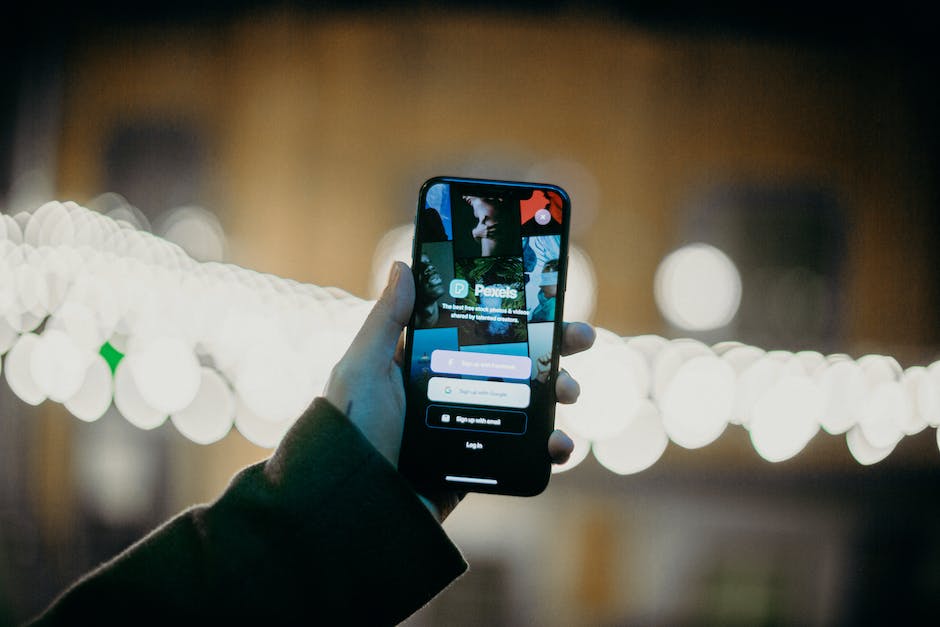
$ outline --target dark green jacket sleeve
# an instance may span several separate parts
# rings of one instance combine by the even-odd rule
[[[348,419],[324,400],[318,398],[310,410],[296,423],[270,460],[244,469],[214,504],[187,510],[73,585],[35,623],[41,625],[176,623],[185,619],[227,619],[243,624],[258,620],[266,624],[395,624],[425,604],[467,568],[461,555],[409,486]]]

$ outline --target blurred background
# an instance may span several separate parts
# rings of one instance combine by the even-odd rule
[[[412,221],[419,184],[439,174],[547,181],[566,187],[574,200],[573,240],[594,270],[592,322],[621,335],[693,336],[710,343],[732,338],[768,348],[895,355],[903,366],[932,363],[940,355],[937,72],[933,27],[925,11],[892,4],[870,13],[802,1],[770,12],[750,5],[597,2],[363,3],[352,9],[340,3],[168,3],[151,10],[91,2],[48,11],[23,7],[5,23],[0,73],[0,206],[11,215],[53,198],[75,200],[179,242],[197,258],[221,260],[371,298],[375,250],[388,232]],[[470,562],[472,571],[408,621],[412,625],[728,624],[756,625],[927,622],[940,610],[940,455],[934,429],[904,439],[886,460],[868,467],[854,462],[842,437],[821,433],[795,458],[773,465],[755,454],[744,428],[731,426],[714,445],[691,451],[671,444],[656,466],[624,477],[605,470],[591,457],[562,475],[536,500],[471,495],[445,525]],[[217,496],[235,470],[269,454],[235,432],[206,447],[187,441],[169,425],[141,432],[112,411],[93,424],[76,421],[58,404],[24,405],[1,383],[0,402],[0,624],[19,622],[42,608],[68,583],[180,509]],[[666,254],[689,242],[708,242],[725,252],[741,272],[741,306],[729,324],[696,334],[672,325],[654,300],[654,274]]]

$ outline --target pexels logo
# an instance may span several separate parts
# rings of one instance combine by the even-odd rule
[[[465,298],[469,292],[469,283],[463,279],[452,279],[449,285],[449,293],[452,298]]]
[[[518,292],[515,288],[504,287],[486,286],[479,284],[475,284],[474,294],[478,296],[497,297],[514,299],[518,297]]]

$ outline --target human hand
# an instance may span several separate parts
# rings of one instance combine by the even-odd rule
[[[401,333],[408,321],[414,307],[415,285],[407,264],[396,262],[392,268],[388,284],[347,351],[331,372],[324,394],[325,398],[344,413],[382,455],[397,467],[404,422],[405,402],[401,364],[403,356]],[[595,334],[593,328],[583,323],[565,323],[562,344],[562,355],[584,351],[593,344]],[[574,448],[572,440],[559,429],[551,434],[547,445],[553,463],[565,463]],[[577,382],[562,370],[556,379],[555,392],[557,402],[574,403],[581,392]],[[451,492],[432,496],[424,502],[441,521],[457,503],[461,495]]]
[[[470,232],[475,239],[479,240],[484,238],[491,237],[492,231],[492,227],[488,226],[481,222]]]
[[[536,374],[535,379],[542,383],[546,382],[550,373],[551,363],[551,354],[547,354],[540,357],[536,360]]]

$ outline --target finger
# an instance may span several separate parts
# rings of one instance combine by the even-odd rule
[[[556,378],[556,400],[561,403],[566,404],[571,404],[577,401],[580,394],[580,386],[565,370],[561,370]]]
[[[548,446],[550,458],[554,464],[563,464],[568,460],[574,449],[574,442],[562,430],[556,430],[549,436]]]
[[[415,295],[414,281],[408,266],[401,262],[395,262],[392,267],[387,286],[369,314],[349,349],[350,353],[367,353],[379,363],[393,359],[402,330],[407,323],[413,310]]]
[[[582,322],[565,322],[563,326],[562,351],[562,355],[568,355],[584,351],[588,349],[593,345],[596,335],[592,326]]]

